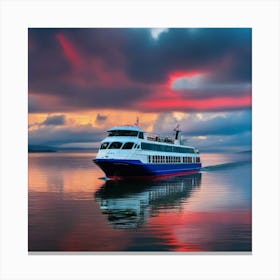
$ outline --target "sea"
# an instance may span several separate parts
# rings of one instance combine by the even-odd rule
[[[106,180],[102,171],[91,161],[97,154],[93,152],[57,152],[53,153],[28,153],[28,252],[82,252],[103,253],[116,252],[120,253],[129,252],[180,253],[211,252],[243,252],[250,253],[252,249],[252,162],[250,152],[238,153],[201,153],[201,159],[203,166],[201,172],[189,175],[149,180]]]

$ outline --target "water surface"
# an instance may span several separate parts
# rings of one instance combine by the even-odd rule
[[[29,182],[28,223],[29,251],[96,251],[151,251],[162,252],[166,251],[183,252],[251,251],[251,154],[244,153],[228,154],[201,154],[204,169],[199,173],[191,175],[154,180],[139,181],[106,181],[99,178],[105,177],[102,171],[92,163],[93,153],[30,153],[29,158]]]

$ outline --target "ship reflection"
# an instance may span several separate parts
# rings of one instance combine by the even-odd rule
[[[95,193],[95,198],[98,203],[103,214],[107,215],[108,221],[114,228],[123,229],[132,229],[140,227],[146,222],[150,216],[154,216],[163,211],[180,210],[195,188],[199,188],[201,183],[201,173],[197,173],[191,175],[166,179],[162,180],[144,181],[106,181],[104,185]]]

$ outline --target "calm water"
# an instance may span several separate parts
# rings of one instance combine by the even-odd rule
[[[204,169],[198,174],[151,181],[105,181],[99,178],[104,177],[104,173],[90,161],[95,153],[34,153],[29,155],[29,210],[28,214],[29,232],[29,251],[174,251],[178,252],[215,251],[251,251],[251,154],[201,154]]]

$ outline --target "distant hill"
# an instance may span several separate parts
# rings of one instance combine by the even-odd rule
[[[238,153],[252,153],[252,150],[247,150],[245,151],[241,151]]]
[[[31,153],[41,153],[46,152],[44,153],[61,152],[97,152],[98,150],[98,148],[78,148],[80,147],[68,148],[57,147],[38,145],[28,145],[28,152]]]
[[[53,152],[57,152],[57,150],[55,148],[47,146],[35,145],[28,145],[28,153],[33,153],[40,152],[40,153],[44,152],[48,153]]]
[[[74,151],[79,152],[83,152],[81,151],[90,152],[97,152],[98,150],[98,148],[81,148],[77,147],[69,148],[64,148],[58,147],[56,148],[58,152],[73,152],[71,151],[76,152]]]

